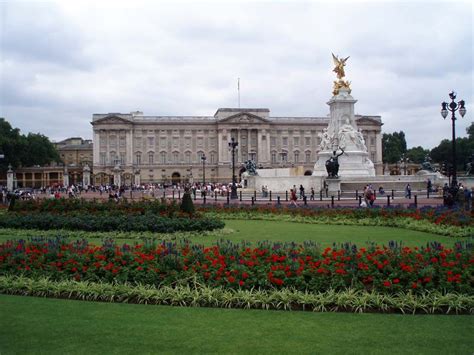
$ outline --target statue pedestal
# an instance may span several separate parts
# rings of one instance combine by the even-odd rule
[[[351,176],[366,177],[375,176],[375,168],[373,163],[370,159],[364,139],[357,127],[355,120],[354,110],[354,106],[357,101],[350,94],[350,90],[345,88],[341,88],[338,94],[332,97],[328,104],[330,107],[330,119],[327,130],[327,136],[320,146],[321,151],[317,153],[317,157],[312,176],[327,176],[326,161],[333,156],[333,150],[338,156],[344,149],[344,154],[338,157],[339,168],[338,177],[353,177]]]
[[[337,196],[339,191],[341,190],[341,179],[337,178],[329,177],[325,180],[328,187],[328,196]]]

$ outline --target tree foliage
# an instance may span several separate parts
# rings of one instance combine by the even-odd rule
[[[467,164],[470,160],[471,155],[474,154],[474,121],[466,130],[468,137],[458,138],[456,140],[456,152],[457,170],[464,170]],[[433,161],[437,163],[452,162],[452,141],[449,139],[442,140],[438,146],[432,149],[430,155]]]
[[[407,150],[406,155],[411,162],[420,164],[424,162],[427,156],[429,156],[430,152],[428,149],[424,149],[423,147],[419,146],[415,147],[413,147]]]
[[[382,139],[383,161],[384,163],[388,163],[392,164],[398,162],[403,154],[407,152],[407,146],[404,131],[396,132],[390,134],[384,133]]]
[[[0,118],[0,153],[5,155],[4,159],[0,159],[0,170],[5,170],[10,163],[15,168],[21,166],[25,166],[44,165],[54,161],[59,162],[60,160],[59,153],[50,141],[48,137],[38,133],[36,134],[30,133],[26,136],[21,134],[19,128],[14,128],[4,118]]]

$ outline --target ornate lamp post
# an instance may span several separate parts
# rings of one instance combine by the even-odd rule
[[[207,158],[203,152],[203,156],[202,154],[201,158],[203,166],[203,178],[202,187],[203,197],[206,193],[205,182],[205,163]]]
[[[235,170],[235,151],[238,144],[232,136],[230,143],[229,141],[228,145],[232,152],[232,183],[230,199],[236,199],[238,198],[237,193],[236,179]]]
[[[458,109],[462,118],[466,113],[465,102],[466,101],[462,100],[457,103],[454,101],[456,98],[456,94],[454,91],[448,94],[452,102],[448,104],[449,103],[444,102],[442,103],[442,107],[441,114],[444,119],[447,117],[449,110],[451,112],[452,130],[452,163],[453,169],[452,173],[451,190],[453,197],[457,195],[458,188],[456,168],[456,161],[455,122],[456,118],[455,113]]]

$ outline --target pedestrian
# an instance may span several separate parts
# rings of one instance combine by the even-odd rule
[[[411,187],[409,183],[408,183],[405,188],[405,198],[407,198],[411,199]]]
[[[310,200],[314,201],[315,199],[315,191],[313,187],[311,187],[310,194]]]
[[[301,184],[299,188],[300,195],[300,199],[304,199],[303,198],[305,195],[305,190],[302,184]]]
[[[297,200],[296,189],[290,189],[290,205],[294,205],[295,207],[299,207],[297,203],[296,202]]]
[[[430,193],[432,192],[432,183],[430,179],[428,177],[427,184],[427,192]]]

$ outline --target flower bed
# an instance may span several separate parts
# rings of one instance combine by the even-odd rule
[[[9,213],[0,215],[0,228],[13,228],[36,229],[44,230],[59,229],[93,231],[135,231],[139,232],[146,231],[164,233],[172,233],[182,231],[208,231],[223,228],[225,224],[217,218],[207,217],[176,216],[172,217],[157,216],[149,212],[144,214],[106,213],[95,214],[85,213],[80,213],[58,214],[37,212],[32,214],[14,213]]]
[[[199,210],[224,214],[239,214],[243,213],[248,215],[257,214],[284,215],[288,215],[310,217],[323,217],[335,219],[339,218],[352,219],[360,219],[375,218],[392,219],[401,217],[416,220],[425,220],[437,225],[464,226],[474,226],[474,214],[470,211],[466,211],[459,209],[450,209],[443,207],[425,207],[418,209],[398,207],[358,208],[324,208],[318,207],[298,208],[267,206],[237,206],[215,205],[207,205],[204,207],[199,205]]]
[[[417,209],[395,208],[373,208],[369,209],[353,208],[296,208],[259,206],[253,207],[247,206],[243,207],[227,206],[210,206],[204,207],[200,206],[200,211],[211,217],[217,217],[229,219],[254,219],[288,221],[303,223],[328,224],[357,225],[397,227],[455,237],[474,237],[474,218],[470,212],[440,208],[425,208]]]
[[[179,244],[169,242],[158,244],[153,242],[132,246],[125,244],[119,246],[109,239],[101,246],[90,245],[86,240],[71,242],[58,238],[54,239],[38,238],[27,242],[23,240],[6,242],[0,245],[0,275],[45,276],[53,280],[85,280],[97,282],[126,282],[153,285],[170,285],[197,282],[210,287],[219,287],[235,289],[292,289],[304,292],[319,292],[348,289],[367,290],[391,294],[402,292],[422,293],[427,290],[473,294],[473,282],[474,260],[471,243],[457,243],[454,249],[447,249],[438,243],[422,248],[409,248],[393,243],[386,247],[371,246],[360,249],[350,244],[322,250],[315,244],[273,244],[263,241],[254,249],[244,243],[238,244],[223,242],[210,248],[184,242]]]

